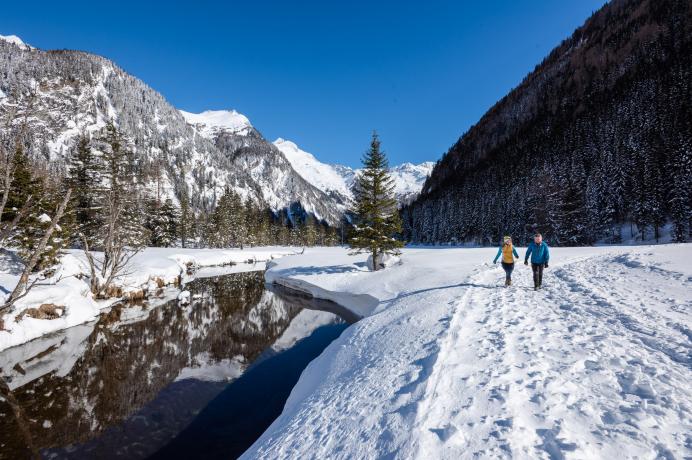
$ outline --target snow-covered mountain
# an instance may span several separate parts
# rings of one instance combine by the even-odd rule
[[[344,204],[348,204],[353,198],[352,189],[360,169],[355,169],[342,165],[332,165],[320,162],[314,155],[302,150],[293,142],[280,138],[274,141],[274,145],[282,151],[295,170],[309,182],[337,200],[341,200]],[[417,196],[421,189],[425,180],[434,166],[434,162],[425,162],[417,165],[407,162],[389,169],[395,183],[395,194],[400,204],[408,204]]]
[[[22,49],[33,49],[33,47],[32,47],[21,40],[18,36],[14,35],[10,35],[6,36],[0,35],[0,41],[4,41],[8,43],[14,44]]]
[[[297,173],[280,150],[265,140],[245,116],[234,111],[208,111],[198,114],[178,111],[160,94],[107,59],[86,52],[64,50],[44,51],[28,46],[16,36],[5,36],[0,41],[0,119],[13,119],[11,128],[18,131],[26,119],[29,134],[26,141],[27,152],[35,159],[46,162],[59,173],[65,169],[64,160],[81,132],[98,139],[109,120],[113,120],[126,137],[145,186],[150,186],[163,163],[163,192],[175,200],[186,189],[195,208],[211,210],[226,187],[230,187],[242,196],[267,205],[276,211],[288,208],[306,211],[334,225],[341,219],[343,204],[337,201]]]
[[[234,110],[208,110],[198,114],[187,112],[180,110],[180,112],[188,123],[196,127],[199,134],[209,139],[214,139],[219,133],[223,132],[240,135],[247,135],[252,128],[253,128],[248,118]]]

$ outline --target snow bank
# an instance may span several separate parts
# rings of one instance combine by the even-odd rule
[[[0,316],[5,329],[0,331],[0,350],[26,342],[49,333],[65,329],[95,319],[103,308],[107,308],[117,300],[95,301],[91,295],[88,282],[89,269],[83,251],[71,250],[61,258],[61,263],[53,276],[33,288],[28,295],[17,302],[12,312]],[[195,276],[194,271],[202,267],[221,267],[249,263],[261,263],[290,254],[295,254],[295,250],[287,247],[261,247],[242,250],[236,249],[221,250],[209,249],[147,248],[133,258],[127,274],[114,282],[125,298],[141,297],[156,293],[159,287],[187,282]],[[7,297],[17,283],[21,268],[10,260],[10,255],[0,253],[0,304]],[[18,316],[28,308],[38,308],[42,303],[56,307],[61,316],[54,319],[37,319],[28,315]],[[231,271],[239,271],[236,265]]]
[[[550,268],[545,271],[544,290],[533,292],[529,267],[516,266],[513,287],[503,288],[503,269],[491,263],[496,249],[404,249],[401,264],[379,272],[365,272],[364,256],[348,257],[343,249],[308,249],[302,258],[288,257],[274,262],[265,278],[360,310],[360,296],[368,296],[371,315],[350,327],[306,368],[286,403],[283,412],[242,458],[561,458],[683,458],[691,455],[689,426],[692,421],[692,358],[690,310],[692,306],[692,245],[552,249]]]

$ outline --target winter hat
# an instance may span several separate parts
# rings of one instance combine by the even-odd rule
[[[506,243],[511,242],[511,236],[506,235],[506,236],[503,237],[503,241],[506,245]]]

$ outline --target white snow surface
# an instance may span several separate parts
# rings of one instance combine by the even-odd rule
[[[279,138],[272,143],[284,154],[296,172],[313,185],[327,194],[334,191],[346,197],[351,198],[352,194],[350,188],[333,166],[319,161],[312,154],[302,150],[294,143],[288,140]]]
[[[307,249],[304,255],[287,257],[271,263],[265,279],[338,302],[367,317],[350,327],[304,370],[281,415],[241,458],[449,458],[689,458],[692,454],[692,325],[689,317],[692,306],[692,244],[624,247],[553,248],[542,291],[532,291],[531,270],[520,264],[515,268],[512,287],[503,288],[504,271],[492,263],[496,248],[456,248],[404,249],[401,264],[374,273],[365,270],[365,255],[349,257],[344,249]]]
[[[24,297],[16,302],[11,312],[0,316],[4,324],[4,330],[0,330],[0,350],[21,344],[45,335],[96,319],[103,308],[110,307],[117,299],[98,301],[92,298],[89,287],[89,271],[84,254],[79,250],[70,250],[62,257],[54,275],[38,284]],[[286,247],[257,247],[243,249],[194,249],[172,248],[147,248],[136,255],[128,267],[128,274],[116,280],[115,284],[121,288],[125,297],[142,292],[152,294],[158,288],[158,284],[171,285],[180,280],[184,283],[194,278],[195,274],[187,275],[188,268],[215,267],[225,267],[230,272],[237,272],[242,263],[249,270],[258,270],[257,264],[294,253],[297,249]],[[6,254],[0,253],[0,306],[15,287],[22,269],[17,262]],[[37,319],[25,316],[17,321],[17,316],[26,308],[37,307],[44,303],[53,304],[63,309],[62,315],[55,319]],[[99,258],[101,253],[95,252],[94,257]]]
[[[8,35],[6,36],[0,35],[0,40],[11,43],[16,45],[20,48],[24,50],[30,49],[34,48],[29,45],[28,45],[19,37],[15,35]]]
[[[202,136],[209,139],[213,139],[220,130],[242,135],[247,134],[248,130],[253,128],[248,118],[234,110],[208,110],[197,114],[179,110],[185,119],[189,124],[194,126],[198,133]]]

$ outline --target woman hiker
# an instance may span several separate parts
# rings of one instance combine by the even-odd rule
[[[519,260],[519,256],[516,250],[513,246],[511,236],[504,236],[503,243],[499,248],[493,263],[497,263],[498,258],[502,255],[501,263],[506,275],[505,286],[511,286],[511,276],[514,266],[515,258]]]
[[[533,273],[534,291],[542,288],[543,269],[548,267],[549,258],[550,258],[548,244],[542,241],[542,236],[539,232],[534,235],[534,240],[529,244],[525,256],[525,260],[524,264],[528,265],[529,256],[531,256],[531,264]]]

